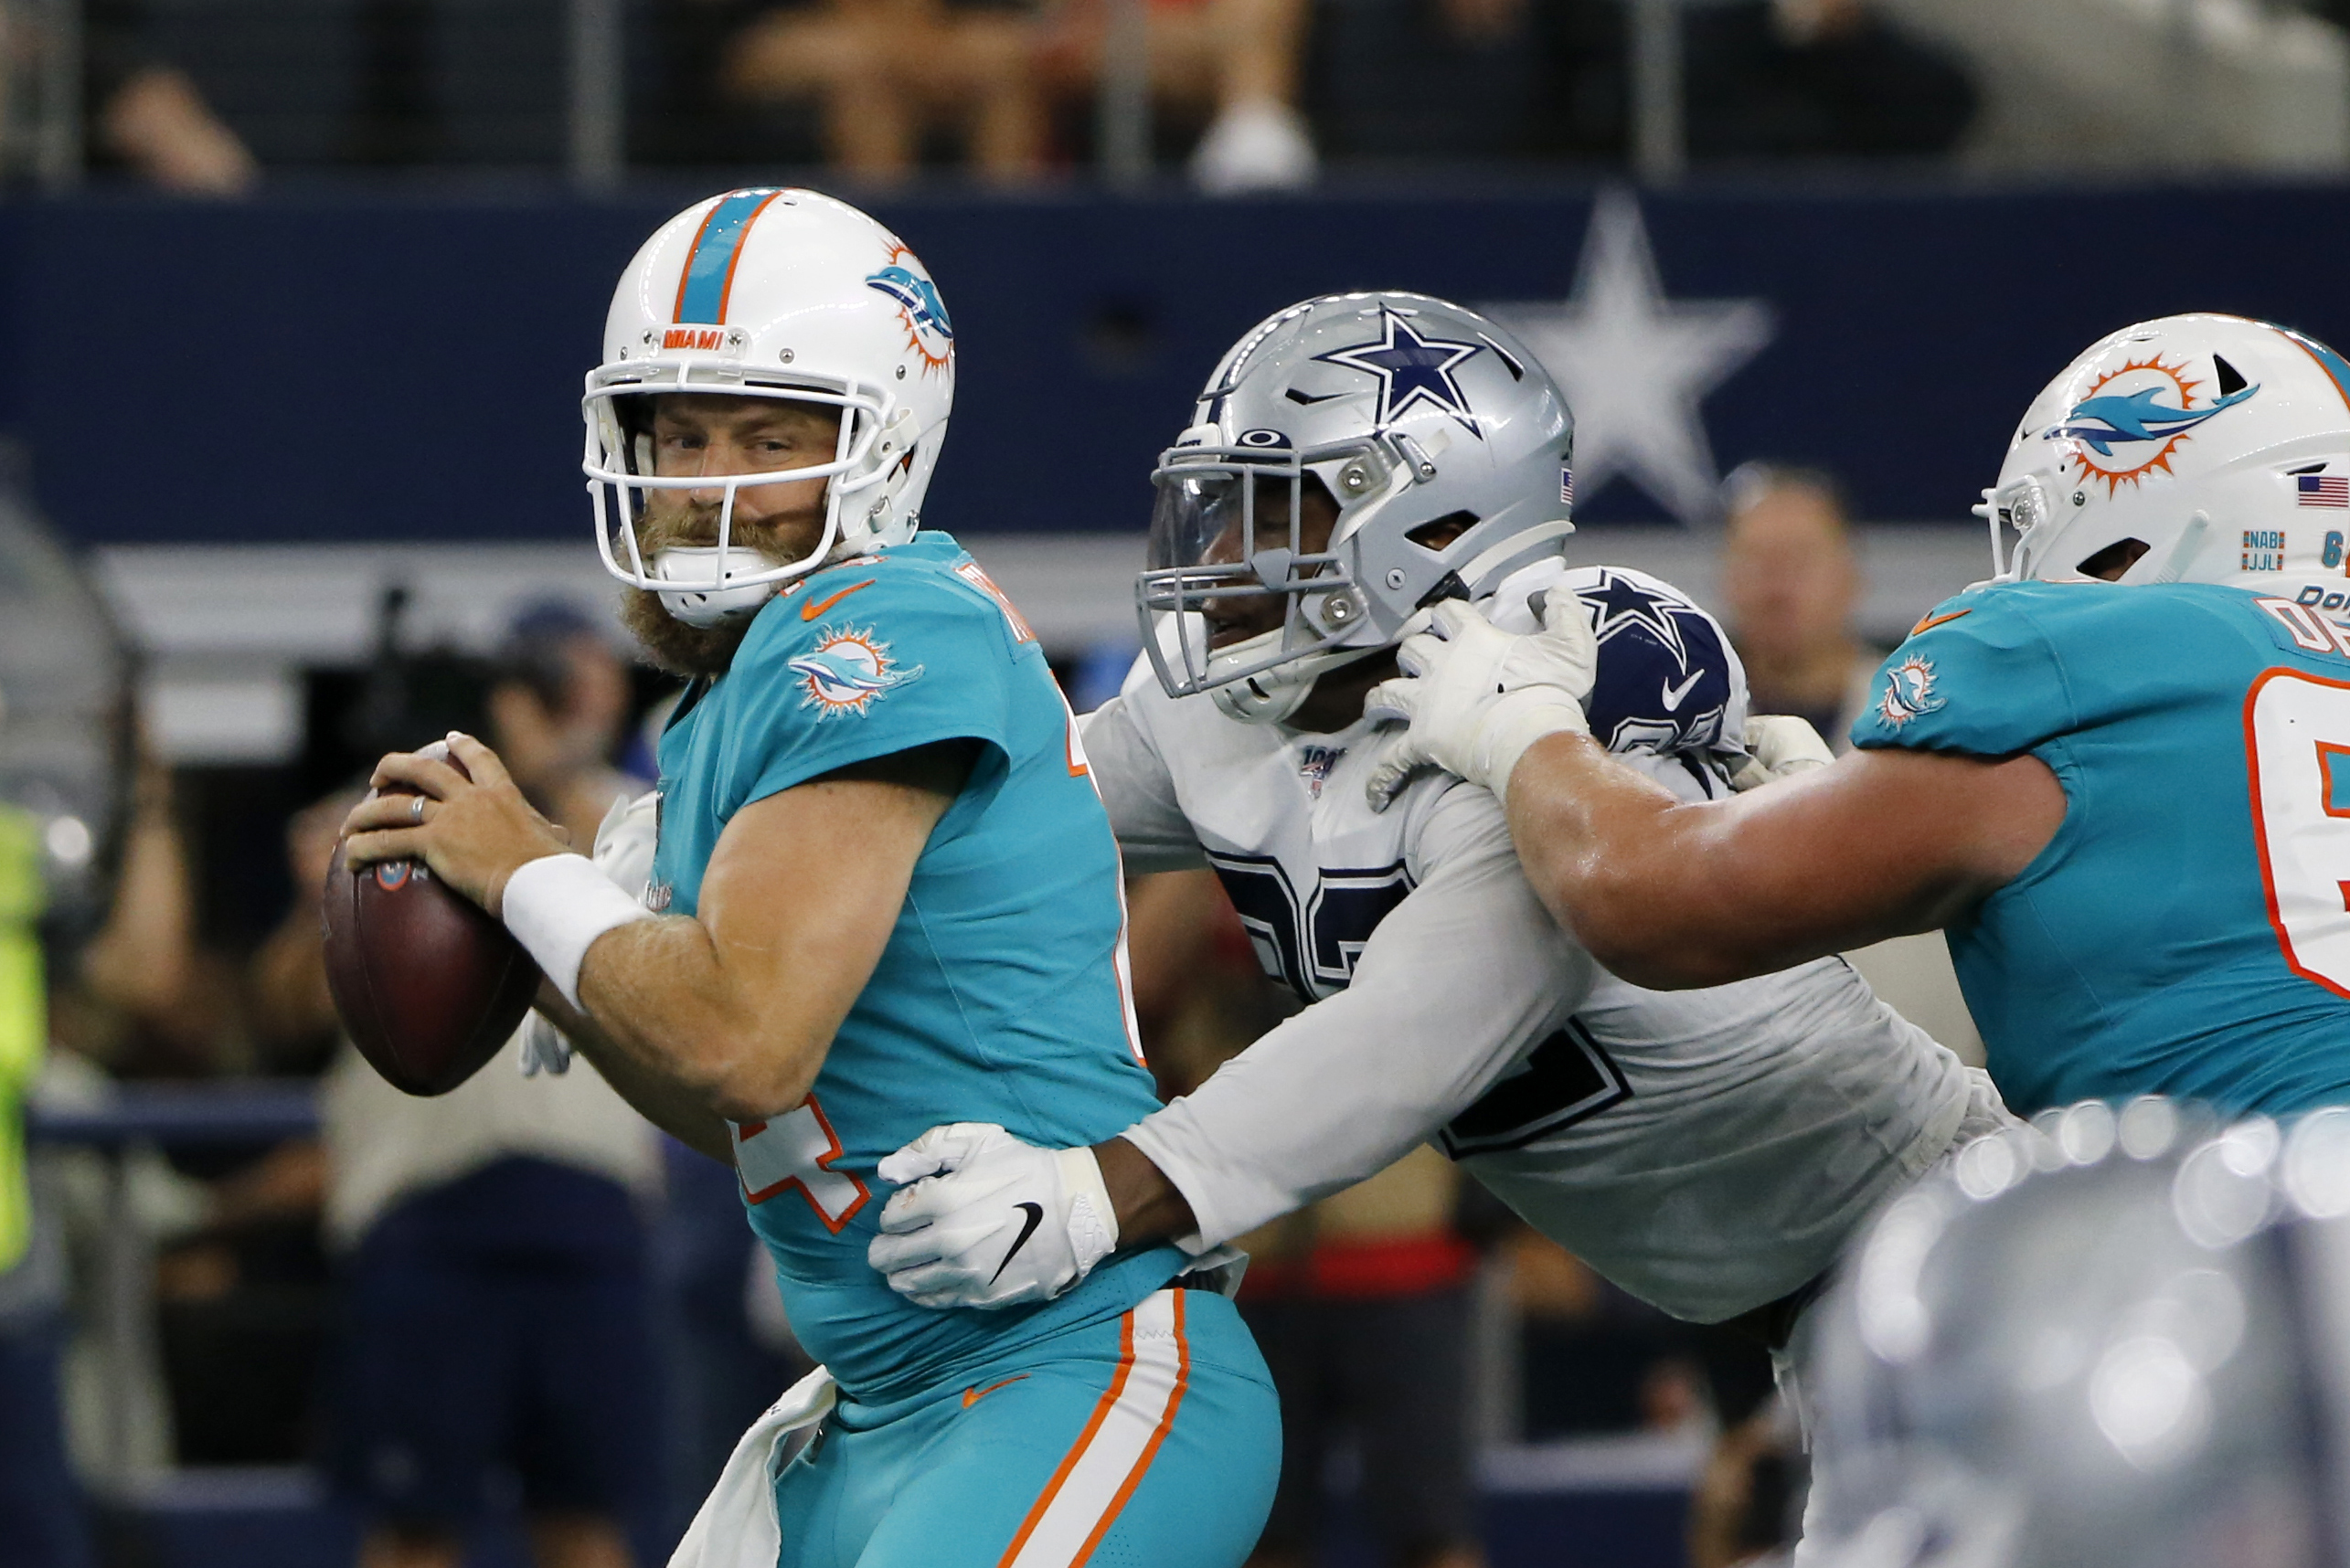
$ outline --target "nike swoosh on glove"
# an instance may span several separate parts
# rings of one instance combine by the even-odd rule
[[[1743,740],[1749,757],[1730,778],[1731,789],[1741,792],[1778,779],[1829,765],[1834,760],[1833,751],[1808,721],[1796,715],[1758,715],[1748,717]]]
[[[906,1184],[886,1202],[867,1260],[900,1296],[930,1308],[994,1308],[1050,1300],[1072,1287],[1117,1246],[1116,1217],[1090,1149],[1047,1150],[1026,1144],[995,1124],[961,1123],[934,1127],[882,1160],[877,1170],[882,1181]]]
[[[1540,631],[1521,636],[1501,631],[1473,606],[1452,599],[1433,607],[1428,630],[1409,637],[1398,646],[1398,662],[1405,675],[1373,688],[1366,701],[1367,714],[1409,720],[1409,730],[1388,742],[1365,787],[1374,810],[1385,810],[1412,775],[1428,767],[1441,768],[1503,798],[1515,764],[1536,741],[1555,733],[1590,734],[1583,707],[1595,680],[1599,648],[1579,597],[1560,590],[1547,596]]]

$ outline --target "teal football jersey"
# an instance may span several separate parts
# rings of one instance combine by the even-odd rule
[[[694,914],[707,862],[735,813],[747,805],[851,764],[951,738],[979,741],[982,757],[919,859],[894,932],[803,1105],[736,1129],[736,1157],[751,1224],[773,1257],[794,1333],[856,1399],[893,1398],[1062,1330],[1122,1314],[1179,1271],[1182,1255],[1164,1245],[1113,1258],[1058,1301],[1001,1311],[922,1309],[896,1296],[865,1258],[888,1191],[873,1173],[880,1159],[939,1122],[988,1120],[1044,1147],[1088,1145],[1117,1135],[1158,1105],[1135,1042],[1126,985],[1120,857],[1066,706],[1032,632],[950,535],[925,532],[912,542],[816,572],[763,607],[728,671],[673,719],[660,745],[662,805],[651,902],[675,914]]]
[[[2286,1114],[2350,1100],[2350,634],[2302,606],[2220,586],[2016,583],[1977,587],[1937,608],[1886,661],[1852,736],[1856,745],[1998,757],[2030,752],[2052,768],[2068,800],[2063,826],[2025,872],[1946,933],[1962,991],[1985,1041],[1989,1069],[2011,1107],[2023,1114],[2073,1100],[2160,1093],[2206,1101],[2228,1112]]]

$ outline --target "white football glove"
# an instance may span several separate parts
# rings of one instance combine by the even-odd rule
[[[1053,1299],[1076,1285],[1117,1246],[1117,1221],[1090,1149],[1045,1150],[1022,1142],[995,1124],[959,1123],[933,1128],[878,1163],[882,1181],[906,1184],[886,1202],[867,1260],[898,1293],[926,1308],[1000,1307]]]
[[[1536,741],[1554,733],[1590,733],[1583,707],[1595,680],[1599,650],[1585,609],[1576,593],[1560,590],[1545,596],[1542,630],[1523,636],[1503,632],[1468,603],[1449,599],[1432,608],[1429,629],[1407,638],[1398,648],[1398,662],[1405,674],[1371,690],[1366,713],[1409,720],[1408,731],[1389,741],[1366,786],[1372,808],[1384,811],[1413,774],[1433,765],[1502,796],[1518,759]]]
[[[1743,738],[1749,758],[1728,780],[1733,789],[1742,792],[1772,781],[1826,766],[1834,761],[1833,750],[1806,720],[1795,715],[1758,715],[1749,716]]]

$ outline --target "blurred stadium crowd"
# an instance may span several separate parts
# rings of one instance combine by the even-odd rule
[[[1643,71],[1679,79],[1674,154],[1717,169],[1798,159],[1954,161],[1970,167],[2338,167],[2350,154],[2340,0],[2197,0],[2170,7],[2089,0],[2041,6],[1951,0],[1672,0],[1668,63],[1643,66],[1643,0],[93,0],[87,7],[10,6],[12,161],[58,185],[88,167],[187,192],[235,195],[266,175],[558,168],[579,150],[580,94],[599,95],[611,158],[637,169],[823,166],[861,183],[963,172],[1000,185],[1053,178],[1110,155],[1118,92],[1137,101],[1149,156],[1217,191],[1299,186],[1326,168],[1620,166],[1638,157]]]

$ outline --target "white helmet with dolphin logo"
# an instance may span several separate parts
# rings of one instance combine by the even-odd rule
[[[617,287],[604,332],[602,363],[586,376],[584,462],[604,565],[624,583],[656,593],[677,619],[702,625],[755,612],[782,582],[851,554],[912,537],[952,407],[955,367],[952,321],[927,270],[895,234],[851,206],[811,190],[756,186],[705,199],[663,225],[637,253]],[[842,410],[833,461],[782,471],[656,478],[650,440],[650,400],[661,393],[719,394],[817,403]],[[732,541],[735,498],[742,487],[826,477],[825,530],[809,554],[793,561],[775,561]],[[718,544],[665,550],[649,563],[639,549],[635,524],[648,491],[722,489]]]
[[[2106,336],[2076,359],[2033,401],[2012,441],[1997,483],[1977,510],[1992,525],[1994,581],[2102,577],[2126,583],[2181,581],[2233,584],[2339,611],[2350,601],[2344,543],[2350,531],[2350,365],[2324,344],[2287,328],[2232,315],[2177,315],[2135,324]]]

